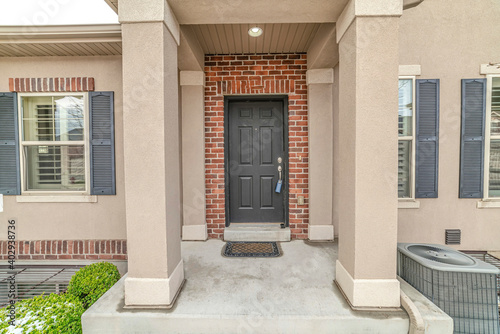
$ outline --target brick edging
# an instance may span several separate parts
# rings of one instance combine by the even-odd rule
[[[9,88],[10,92],[81,92],[94,91],[94,78],[90,77],[58,77],[54,78],[9,78]]]
[[[22,240],[15,240],[15,247],[16,254],[15,259],[22,260],[88,260],[127,260],[127,240],[116,239],[114,240]],[[8,259],[8,240],[0,240],[0,259],[4,260]]]

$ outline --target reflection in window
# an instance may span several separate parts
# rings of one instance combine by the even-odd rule
[[[413,137],[414,132],[413,129],[413,79],[399,79],[399,88],[398,95],[399,99],[398,118],[398,134],[399,138],[398,145],[398,198],[412,198],[412,170],[411,166]]]
[[[490,143],[490,153],[489,174],[489,197],[500,197],[500,140],[492,140]]]
[[[85,191],[85,155],[84,132],[84,96],[64,96],[21,96],[22,116],[22,135],[23,161],[25,180],[25,190],[52,190]]]
[[[500,197],[500,77],[494,77],[492,80],[491,103],[490,136],[489,166],[489,174],[488,197]]]
[[[413,124],[412,120],[413,112],[413,79],[399,79],[399,91],[398,95],[399,99],[398,118],[398,132],[399,136],[413,136]]]

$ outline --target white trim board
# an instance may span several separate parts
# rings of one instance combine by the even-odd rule
[[[399,76],[417,76],[421,75],[421,65],[399,65]]]
[[[493,74],[500,74],[500,65],[481,64],[480,67],[480,74],[484,75]]]
[[[205,80],[205,73],[202,71],[181,71],[180,74],[180,85],[183,86],[204,86]]]
[[[350,274],[343,266],[338,259],[336,262],[336,280],[344,293],[354,307],[381,308],[400,308],[400,282],[396,279],[354,279]]]
[[[334,82],[334,69],[332,68],[325,68],[323,69],[312,69],[307,71],[306,74],[306,79],[307,85],[314,84],[333,84]]]
[[[332,225],[309,225],[308,236],[310,241],[332,241],[334,238],[334,226]]]
[[[500,201],[498,200],[482,200],[477,202],[477,206],[475,206],[479,209],[494,208],[500,208]]]
[[[183,260],[181,260],[170,276],[167,278],[141,278],[127,277],[125,280],[125,305],[131,308],[137,307],[139,308],[149,306],[153,308],[167,308],[171,306],[180,288],[184,281],[184,275]]]
[[[45,195],[47,196],[41,195],[37,196],[29,195],[18,195],[15,200],[19,203],[98,203],[98,197],[95,195]]]
[[[202,225],[183,225],[182,228],[182,240],[185,241],[204,241],[208,239],[208,235],[206,223]]]

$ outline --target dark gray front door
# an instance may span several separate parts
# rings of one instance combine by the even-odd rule
[[[284,127],[283,119],[284,115],[283,101],[259,101],[235,102],[230,100],[228,110],[228,150],[227,169],[229,176],[229,223],[248,222],[285,222],[284,208],[285,196],[285,169],[286,165],[285,154]],[[282,169],[282,189],[280,194],[275,192],[279,176],[278,169],[280,165]],[[280,157],[282,162],[278,163]]]

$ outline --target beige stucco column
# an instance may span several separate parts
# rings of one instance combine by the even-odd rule
[[[170,307],[184,279],[183,263],[181,257],[180,239],[181,215],[180,129],[177,58],[179,35],[178,25],[165,0],[120,0],[119,17],[122,27],[123,53],[123,103],[125,184],[128,254],[128,276],[125,281],[125,304],[129,307]]]
[[[337,23],[337,38],[340,56],[339,65],[340,96],[339,107],[339,181],[339,256],[336,266],[336,281],[354,307],[398,307],[400,303],[399,283],[396,278],[397,230],[397,145],[398,71],[399,18],[402,13],[402,0],[351,0],[344,10]]]
[[[334,77],[332,68],[314,69],[307,71],[308,98],[309,116],[309,154],[310,158],[309,171],[309,239],[317,241],[333,240],[334,236],[332,204],[332,167],[333,161],[332,157],[333,151],[333,90],[332,86]]]
[[[183,215],[182,240],[206,240],[208,236],[206,223],[205,198],[205,189],[204,126],[204,71],[180,71],[180,78],[182,102],[182,159],[183,173],[182,177],[183,181]]]

